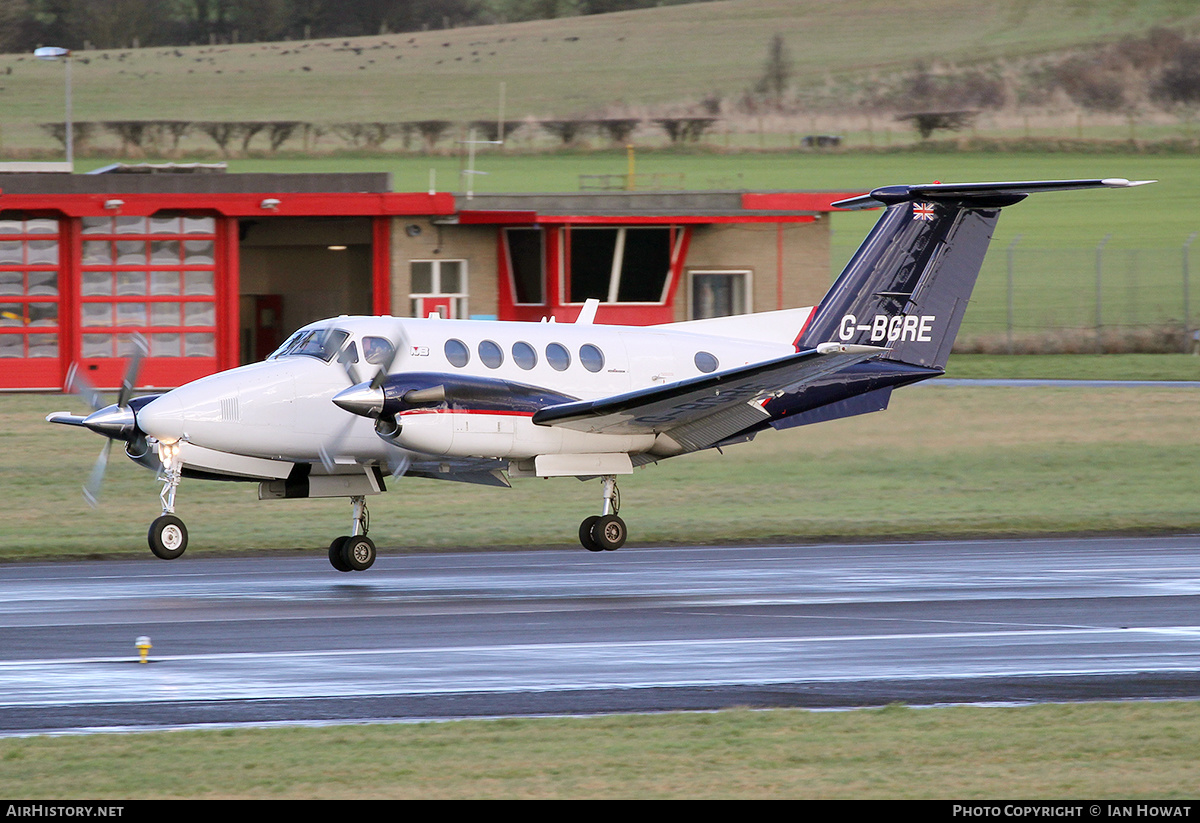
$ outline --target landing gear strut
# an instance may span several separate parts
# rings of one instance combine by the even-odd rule
[[[580,542],[585,549],[595,552],[617,550],[625,543],[627,536],[627,528],[625,523],[618,515],[620,497],[614,475],[602,476],[603,502],[602,514],[586,517],[580,525],[579,536]]]
[[[178,443],[160,443],[157,446],[162,467],[159,474],[159,479],[164,484],[160,496],[163,505],[162,515],[152,522],[148,534],[148,543],[153,554],[161,559],[168,560],[177,558],[183,554],[188,544],[188,533],[183,521],[174,515],[176,492],[182,478],[182,467],[178,459]]]
[[[369,517],[364,496],[356,496],[351,498],[353,510],[352,533],[347,536],[342,536],[334,539],[329,548],[329,559],[332,566],[338,571],[345,572],[367,570],[375,561],[377,553],[375,544],[366,536],[369,525]]]

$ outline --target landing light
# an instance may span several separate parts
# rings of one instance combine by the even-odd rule
[[[168,439],[166,440],[160,440],[158,444],[158,453],[160,461],[166,464],[171,464],[179,453],[179,440]]]

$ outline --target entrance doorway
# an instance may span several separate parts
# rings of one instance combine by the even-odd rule
[[[344,314],[370,314],[373,308],[372,239],[371,218],[305,218],[271,217],[240,220],[239,226],[241,363],[261,361],[295,330],[313,321]]]

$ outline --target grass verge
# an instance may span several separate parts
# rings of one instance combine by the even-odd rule
[[[731,710],[707,714],[520,719],[324,728],[252,729],[0,740],[0,795],[12,799],[254,798],[259,799],[669,798],[984,799],[1187,799],[1195,797],[1194,742],[1200,732],[1200,712],[1188,702],[912,709],[900,706],[845,712]]]
[[[1194,471],[1200,460],[1200,427],[1195,426],[1197,390],[1186,388],[1046,388],[924,385],[895,393],[889,411],[758,436],[755,442],[665,461],[622,479],[623,515],[630,525],[632,544],[672,544],[910,537],[1095,532],[1200,530]],[[45,412],[79,406],[78,399],[44,395],[0,396],[0,500],[0,561],[117,556],[146,557],[145,528],[159,514],[158,485],[150,473],[113,454],[99,510],[88,509],[79,492],[103,443],[89,432],[44,424]],[[371,499],[373,537],[384,551],[574,545],[577,522],[599,508],[600,494],[596,482],[516,480],[511,490],[415,479],[391,484],[392,493]],[[255,484],[183,481],[177,505],[191,532],[190,556],[253,551],[319,551],[347,528],[350,508],[343,499],[258,502]]]

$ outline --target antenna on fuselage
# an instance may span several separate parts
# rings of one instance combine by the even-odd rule
[[[597,298],[588,298],[585,302],[578,316],[574,324],[589,325],[593,324],[600,302]]]

